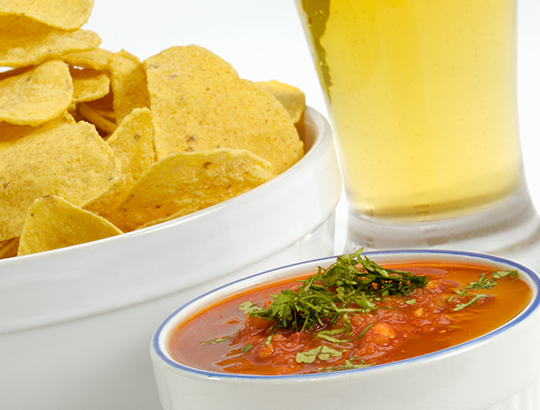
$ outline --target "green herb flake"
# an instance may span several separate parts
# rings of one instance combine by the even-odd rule
[[[312,364],[317,359],[325,361],[332,357],[338,357],[342,356],[342,352],[329,346],[325,345],[321,345],[306,352],[298,352],[296,356],[296,362],[299,363]]]
[[[316,333],[316,336],[332,343],[343,343],[348,342],[351,340],[349,339],[340,339],[333,336],[344,334],[348,332],[348,328],[344,327],[341,328],[321,331]]]
[[[260,310],[260,307],[250,301],[246,301],[246,302],[241,303],[238,307],[239,310],[246,314],[250,314],[259,310]]]
[[[407,304],[412,305],[416,304],[416,299],[410,299],[404,302]]]
[[[350,339],[339,339],[328,335],[322,334],[317,334],[317,337],[321,338],[328,341],[332,343],[345,343],[350,341]]]
[[[249,344],[245,346],[241,349],[241,353],[245,353],[251,350],[253,347],[252,343],[249,343]]]
[[[370,324],[368,325],[367,325],[357,337],[358,338],[362,338],[366,334],[369,329],[375,325],[376,324]]]
[[[207,341],[202,342],[199,344],[208,344],[213,345],[211,344],[216,344],[228,341],[232,339],[234,337],[232,336],[224,336],[226,337],[222,337]]]
[[[495,271],[491,272],[491,278],[487,278],[487,273],[482,273],[477,281],[471,282],[467,285],[459,289],[453,290],[457,295],[464,298],[473,296],[469,301],[465,303],[457,304],[453,310],[458,311],[473,304],[475,302],[480,299],[488,297],[489,295],[478,294],[470,293],[476,290],[491,289],[496,285],[498,280],[508,276],[518,280],[519,276],[517,269],[512,271]],[[455,295],[447,299],[451,302]]]
[[[492,272],[491,276],[496,280],[498,280],[507,276],[509,276],[517,280],[519,279],[519,274],[517,270],[514,270],[510,271],[496,271]]]
[[[321,331],[316,334],[321,335],[323,334],[326,335],[330,335],[332,336],[346,333],[348,330],[348,329],[343,327],[341,328]]]
[[[370,364],[365,364],[365,361],[362,359],[359,364],[357,364],[353,363],[353,360],[345,360],[343,364],[341,365],[331,366],[321,367],[316,370],[318,370],[322,372],[330,372],[348,370],[364,368],[369,367],[372,365]]]
[[[484,298],[489,297],[489,295],[477,294],[478,295],[474,295],[471,300],[465,303],[459,304],[452,310],[457,311],[458,311],[466,307],[471,305],[478,300]]]
[[[491,278],[486,278],[486,273],[482,273],[477,281],[469,283],[469,285],[464,287],[465,290],[489,289],[493,288],[496,284],[497,282],[495,279]]]

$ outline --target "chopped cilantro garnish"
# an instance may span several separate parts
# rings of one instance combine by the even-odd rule
[[[487,273],[482,273],[477,281],[471,282],[467,285],[453,291],[462,298],[471,297],[469,301],[463,303],[457,304],[453,310],[458,311],[473,304],[475,302],[480,299],[488,297],[490,295],[470,293],[476,291],[474,290],[490,289],[494,287],[500,279],[509,276],[517,280],[520,278],[517,270],[511,271],[493,271],[491,274],[491,278],[486,278]],[[455,295],[448,298],[448,302],[450,302],[454,299]]]
[[[318,273],[302,281],[298,289],[281,291],[278,295],[273,295],[273,302],[266,308],[258,307],[250,302],[242,303],[241,310],[253,317],[259,317],[276,323],[276,327],[289,328],[295,330],[302,330],[309,329],[317,324],[322,325],[327,322],[334,323],[341,319],[350,328],[347,313],[365,313],[378,308],[374,301],[393,295],[407,295],[416,288],[426,286],[428,282],[428,277],[416,275],[408,272],[383,268],[362,254],[363,248],[353,253],[340,256],[335,263],[326,269],[319,267]]]
[[[491,278],[486,279],[486,273],[482,273],[479,278],[476,282],[472,282],[468,285],[463,288],[465,290],[487,289],[491,289],[492,288],[496,285],[497,281],[495,279]]]
[[[479,294],[475,294],[468,302],[456,305],[454,309],[452,310],[457,311],[458,311],[466,307],[471,305],[478,300],[484,298],[488,297],[490,295]]]
[[[519,279],[519,274],[517,270],[513,270],[511,271],[496,271],[492,272],[491,277],[497,280],[498,280],[504,277],[509,276],[513,277],[515,281]]]

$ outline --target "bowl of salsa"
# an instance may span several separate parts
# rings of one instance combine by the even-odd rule
[[[163,409],[252,409],[302,408],[319,409],[338,407],[357,409],[535,409],[538,403],[527,399],[540,388],[540,350],[535,346],[540,335],[539,290],[540,280],[535,272],[516,262],[489,255],[455,251],[427,250],[396,250],[364,253],[361,249],[353,253],[294,264],[264,272],[216,289],[185,304],[162,323],[152,338],[151,353],[157,385]]]

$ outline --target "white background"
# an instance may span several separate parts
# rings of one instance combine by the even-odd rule
[[[83,28],[97,32],[102,39],[102,47],[111,51],[126,50],[143,60],[171,46],[195,44],[205,47],[233,65],[241,77],[256,81],[275,79],[297,86],[305,92],[308,104],[327,115],[327,111],[293,0],[95,0],[94,9],[89,21]],[[518,52],[520,123],[524,162],[529,188],[536,207],[540,209],[540,94],[540,6],[540,0],[518,0]],[[338,206],[336,252],[340,251],[346,225],[346,201],[344,197]]]

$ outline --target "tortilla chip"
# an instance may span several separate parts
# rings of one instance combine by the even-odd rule
[[[123,177],[109,190],[85,206],[85,209],[89,210],[108,219],[113,219],[111,215],[115,213],[119,205],[124,199],[133,185],[155,161],[155,155],[153,145],[153,139],[152,116],[150,110],[146,108],[135,109],[126,117],[115,131],[107,140],[113,151],[121,163]]]
[[[172,154],[153,164],[137,182],[120,207],[118,215],[113,219],[113,223],[125,231],[129,231],[152,222],[185,215],[211,206],[243,193],[265,182],[273,177],[272,168],[270,163],[246,150],[219,149],[207,152],[196,152]]]
[[[111,85],[113,93],[113,105],[117,123],[120,123],[124,117],[131,113],[132,109],[139,108],[150,107],[146,78],[146,73],[142,64],[138,58],[123,50],[112,55],[109,59],[108,68],[111,78]]]
[[[1,241],[0,244],[0,259],[5,259],[17,256],[17,254],[19,243],[19,238],[14,238],[9,240]]]
[[[60,196],[77,206],[81,207],[110,188],[120,176],[120,164],[109,145],[103,141],[91,124],[83,122],[73,124],[69,123],[52,128],[43,127],[24,137],[0,144],[0,241],[20,236],[27,211],[34,200],[45,195],[53,195]]]
[[[278,101],[282,104],[289,114],[292,120],[296,125],[301,119],[306,107],[305,94],[298,88],[288,84],[280,82],[276,80],[269,81],[262,81],[255,83],[276,97]]]
[[[303,145],[288,113],[275,97],[251,81],[240,79],[231,65],[206,49],[196,46],[180,46],[170,48],[146,60],[145,64],[153,117],[157,158],[162,159],[170,153],[213,150],[219,148],[246,149],[272,163],[274,174],[281,173],[299,160],[303,154]]]
[[[155,156],[153,144],[152,112],[147,108],[136,108],[122,121],[120,125],[107,141],[113,150],[117,158],[121,161],[123,172],[129,174],[131,180],[135,181],[141,177],[151,164],[155,162]]]
[[[77,67],[86,68],[91,68],[100,71],[104,71],[107,69],[108,59],[113,53],[107,50],[101,48],[97,48],[97,49],[89,51],[84,52],[72,53],[68,54],[63,57],[64,61],[70,65]]]
[[[0,3],[0,15],[18,15],[27,17],[53,27],[66,30],[78,29],[87,22],[93,7],[93,0],[28,0],[2,0]]]
[[[18,125],[12,124],[5,122],[0,122],[0,153],[1,151],[2,143],[10,141],[21,138],[39,130],[42,130],[55,127],[60,125],[64,123],[74,123],[74,120],[72,116],[66,113],[58,117],[37,127],[26,125]]]
[[[96,49],[102,41],[97,34],[88,30],[65,31],[53,28],[21,16],[0,16],[0,66],[15,67],[20,67],[38,64],[46,60],[59,59],[65,54]]]
[[[28,71],[34,67],[31,66],[24,66],[26,67],[21,67],[15,68],[0,72],[0,81],[12,77],[22,74]]]
[[[17,139],[34,132],[36,128],[28,125],[18,125],[12,124],[5,122],[0,122],[0,146],[4,142],[6,142]]]
[[[99,71],[106,71],[109,58],[113,53],[111,51],[105,50],[102,48],[96,48],[95,50],[87,51],[82,51],[79,53],[72,53],[64,55],[64,61],[70,65],[75,67],[88,68],[92,68]]]
[[[85,105],[91,108],[105,118],[112,122],[116,123],[116,118],[114,113],[113,104],[113,95],[111,89],[108,94],[101,98],[96,100],[86,102]]]
[[[78,103],[77,106],[77,112],[80,116],[80,117],[94,125],[100,133],[101,135],[105,137],[111,134],[115,131],[117,127],[116,123],[112,122],[98,111],[91,106],[86,103]]]
[[[84,210],[72,204],[60,197],[52,196],[45,196],[35,200],[29,208],[20,239],[18,250],[18,256],[30,254],[67,247],[98,240],[122,234],[120,230],[105,219]]]
[[[73,85],[69,70],[63,61],[53,60],[44,63],[22,74],[5,79],[0,82],[0,120],[15,124],[36,126],[59,116],[69,108],[73,95]]]
[[[110,81],[108,75],[104,72],[92,69],[81,69],[70,67],[70,72],[73,82],[73,103],[97,100],[107,95],[110,90]]]

